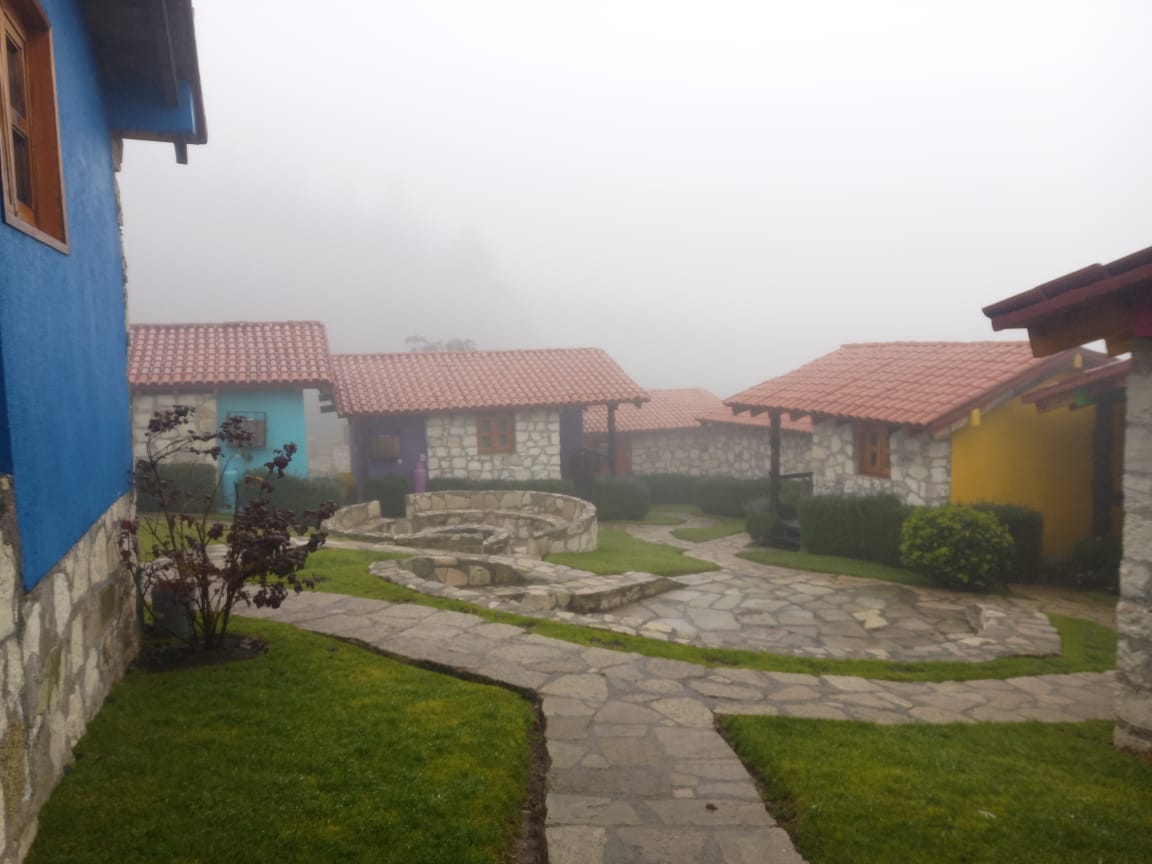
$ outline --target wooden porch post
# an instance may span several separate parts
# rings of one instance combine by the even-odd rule
[[[769,491],[770,511],[775,517],[780,514],[781,473],[780,467],[781,431],[781,410],[770,410],[769,414],[771,422],[770,431],[770,460]]]
[[[608,435],[607,439],[608,447],[608,459],[610,476],[616,476],[617,472],[616,459],[616,411],[618,407],[616,403],[609,403],[607,406],[607,423]]]
[[[1112,462],[1114,402],[1108,398],[1100,398],[1093,407],[1095,415],[1092,436],[1092,529],[1094,537],[1108,537],[1112,534],[1111,516],[1113,489],[1113,469]]]

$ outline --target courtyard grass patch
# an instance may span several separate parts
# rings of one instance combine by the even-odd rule
[[[233,631],[267,638],[270,650],[256,659],[168,672],[131,672],[116,686],[76,749],[76,762],[39,815],[40,827],[28,864],[154,864],[365,862],[504,864],[517,833],[530,767],[531,706],[507,689],[467,682],[409,666],[345,643],[275,623],[233,619]]]
[[[619,529],[608,529],[599,531],[598,550],[591,552],[555,554],[546,557],[547,561],[602,575],[611,575],[634,571],[664,576],[674,576],[714,571],[720,569],[716,564],[689,557],[674,547],[640,540]]]
[[[806,552],[765,547],[754,547],[738,553],[738,557],[757,563],[810,572],[853,576],[897,583],[922,588],[939,588],[937,584],[927,577],[909,570],[880,563],[839,556],[810,554]]]
[[[725,538],[745,531],[745,524],[743,520],[725,518],[715,520],[713,524],[697,527],[685,527],[676,529],[671,532],[672,536],[685,541],[699,543]]]
[[[884,726],[864,723],[773,717],[721,717],[720,728],[758,779],[768,808],[790,833],[801,855],[812,864],[972,864],[976,862],[1024,864],[1141,864],[1152,860],[1152,760],[1118,752],[1111,746],[1112,722],[1097,721],[1075,724],[969,724]]]
[[[857,659],[835,660],[730,649],[711,648],[666,642],[557,621],[488,609],[456,600],[430,596],[393,584],[366,572],[371,561],[404,556],[355,550],[324,549],[309,558],[308,574],[316,577],[318,590],[401,603],[413,603],[475,615],[489,621],[513,625],[540,635],[569,642],[716,667],[728,667],[819,675],[841,675],[910,682],[964,681],[1034,675],[1105,671],[1115,668],[1117,633],[1104,626],[1082,619],[1054,615],[1048,616],[1061,637],[1062,655],[1049,657],[1009,657],[984,662],[940,661],[905,662]]]
[[[662,525],[682,525],[688,516],[701,515],[701,511],[696,505],[682,504],[651,505],[647,514],[643,519],[636,521],[624,521],[614,522],[602,521],[601,525],[605,526],[631,524]]]

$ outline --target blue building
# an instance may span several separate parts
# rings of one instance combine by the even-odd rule
[[[116,536],[120,521],[132,516],[130,491],[131,447],[123,266],[116,176],[125,137],[170,142],[178,162],[186,161],[188,145],[204,143],[206,136],[190,0],[0,0],[0,198],[3,204],[0,225],[0,645],[6,658],[0,750],[24,749],[25,757],[7,760],[18,769],[0,773],[5,815],[0,843],[2,860],[21,860],[34,830],[36,814],[70,758],[71,748],[138,646],[131,581],[117,565]]]

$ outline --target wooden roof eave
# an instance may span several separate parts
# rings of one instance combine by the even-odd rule
[[[638,409],[642,403],[650,401],[650,397],[646,396],[623,400],[615,399],[607,400],[554,403],[520,403],[496,404],[481,406],[462,406],[443,408],[408,409],[399,411],[364,409],[350,409],[342,406],[338,388],[334,399],[338,415],[347,418],[360,416],[383,417],[406,417],[440,415],[465,413],[469,414],[490,412],[524,410],[560,410],[566,408],[585,408],[599,406],[618,406],[622,404],[634,404]]]

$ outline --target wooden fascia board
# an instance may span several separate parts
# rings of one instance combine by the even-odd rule
[[[1043,298],[1038,298],[1035,302],[995,315],[995,305],[987,308],[993,312],[990,316],[993,330],[1024,328],[1030,329],[1036,324],[1050,317],[1072,314],[1078,315],[1112,299],[1132,298],[1140,289],[1147,293],[1152,282],[1152,264],[1146,264],[1123,273],[1105,278]],[[1084,341],[1092,341],[1103,336],[1095,336]]]
[[[1096,304],[1042,319],[1028,326],[1029,338],[1034,356],[1040,357],[1047,356],[1100,339],[1105,340],[1109,347],[1109,353],[1113,353],[1113,348],[1128,344],[1134,329],[1134,312],[1132,304],[1118,295],[1103,298]]]

